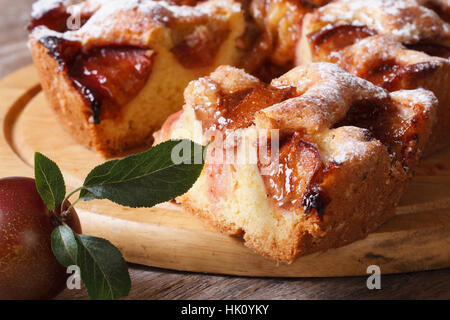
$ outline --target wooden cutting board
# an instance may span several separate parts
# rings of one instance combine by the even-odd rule
[[[299,258],[292,264],[279,264],[256,254],[244,246],[242,239],[229,237],[216,232],[213,228],[174,205],[167,204],[149,209],[134,209],[124,208],[107,201],[95,201],[76,205],[81,220],[84,233],[106,238],[113,242],[130,262],[164,268],[189,271],[252,276],[311,277],[365,275],[369,265],[379,265],[382,273],[397,273],[450,267],[450,147],[441,152],[425,159],[403,198],[394,218],[364,240],[358,241],[344,247]],[[79,145],[64,131],[49,107],[40,89],[35,71],[31,66],[20,70],[0,82],[0,119],[2,123],[2,133],[0,137],[0,177],[13,176],[33,176],[33,156],[35,151],[41,152],[56,161],[62,169],[68,186],[80,186],[89,170],[104,161],[100,156]]]

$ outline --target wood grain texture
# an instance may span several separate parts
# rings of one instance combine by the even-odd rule
[[[343,278],[287,280],[283,279],[253,279],[238,277],[213,276],[166,271],[158,269],[131,265],[130,271],[133,279],[133,288],[130,298],[151,299],[179,298],[206,299],[214,298],[221,299],[258,299],[283,298],[287,299],[358,298],[450,298],[450,269],[428,272],[422,272],[404,275],[384,276],[382,282],[383,289],[378,291],[369,291],[365,286],[366,277]],[[5,10],[4,18],[0,22],[1,30],[6,30],[5,26],[9,27],[8,32],[3,32],[0,36],[2,46],[8,43],[20,42],[18,46],[22,51],[17,60],[13,58],[14,54],[6,54],[6,59],[0,52],[0,74],[3,75],[30,60],[26,52],[24,39],[18,38],[18,34],[24,35],[23,29],[24,21],[9,13],[21,12],[20,17],[26,17],[31,1],[23,0],[18,3],[7,0],[0,0],[1,7]],[[63,299],[72,298],[86,298],[85,292],[73,291],[66,291],[59,297]],[[12,94],[13,89],[7,91]],[[436,170],[434,166],[429,170]],[[23,60],[21,56],[27,56]],[[18,31],[12,33],[13,29]]]

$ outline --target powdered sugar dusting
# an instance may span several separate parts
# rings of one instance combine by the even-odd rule
[[[387,91],[361,78],[355,76],[347,72],[335,64],[329,63],[313,63],[307,66],[300,66],[295,68],[282,77],[273,81],[271,85],[278,86],[283,85],[285,79],[294,78],[296,74],[302,74],[306,77],[298,77],[298,81],[293,84],[301,92],[306,91],[303,96],[314,96],[317,104],[331,104],[342,107],[350,100],[360,100],[368,98],[377,99],[385,99],[388,95]],[[308,80],[308,75],[312,76]]]
[[[59,4],[78,6],[78,10],[90,11],[91,15],[88,21],[78,30],[59,33],[58,37],[72,39],[76,38],[85,43],[120,42],[127,41],[133,43],[145,44],[148,40],[149,34],[159,27],[169,27],[169,23],[185,21],[189,22],[219,15],[224,16],[233,12],[240,12],[241,8],[238,2],[231,0],[211,0],[199,3],[195,6],[173,5],[164,1],[142,0],[89,0],[80,2],[68,0],[41,0],[36,12],[42,13]],[[44,26],[33,30],[33,38],[55,32],[46,31]]]
[[[61,6],[68,6],[80,1],[70,0],[40,0],[32,4],[32,12],[31,14],[32,18],[37,19],[41,18],[44,14],[48,12]]]
[[[272,86],[277,87],[294,86],[297,90],[297,96],[262,110],[261,112],[281,129],[294,130],[305,130],[308,134],[313,135],[330,128],[343,119],[352,105],[363,101],[388,100],[389,94],[386,90],[347,72],[334,64],[326,63],[313,63],[308,65],[295,68],[283,76],[272,81]],[[260,121],[261,125],[268,122]]]
[[[398,101],[402,101],[412,105],[416,105],[419,104],[424,107],[424,111],[429,110],[438,105],[438,101],[435,95],[431,91],[421,88],[413,90],[401,90],[391,93],[392,98]]]
[[[334,59],[339,65],[344,66],[345,70],[356,75],[362,75],[367,74],[368,70],[373,70],[379,62],[387,61],[394,63],[398,66],[415,65],[416,68],[429,69],[437,68],[443,64],[449,64],[448,60],[444,58],[430,56],[423,52],[407,49],[400,43],[391,37],[378,35],[365,38],[352,45],[347,47],[340,51],[333,54]]]
[[[342,127],[330,130],[319,136],[321,140],[320,144],[321,154],[323,158],[324,162],[332,162],[340,164],[355,159],[362,159],[367,156],[373,148],[373,143],[367,141],[364,135],[364,129],[348,126],[346,127]],[[379,142],[375,142],[375,144],[380,144]]]
[[[317,10],[316,14],[321,21],[333,23],[345,22],[357,25],[365,25],[375,30],[381,34],[388,34],[393,36],[399,41],[410,43],[416,42],[425,39],[440,37],[450,37],[450,29],[449,24],[445,23],[434,11],[422,6],[415,0],[339,0]]]
[[[156,22],[163,24],[167,23],[172,18],[182,19],[185,18],[200,17],[206,14],[212,14],[218,5],[227,5],[230,10],[236,11],[240,10],[240,5],[235,2],[223,0],[209,1],[201,3],[194,7],[183,5],[173,5],[163,1],[143,0],[109,0],[107,1],[102,1],[102,4],[100,8],[91,18],[84,28],[89,28],[89,25],[92,25],[99,21],[102,21],[115,14],[121,11],[135,10],[152,19]]]

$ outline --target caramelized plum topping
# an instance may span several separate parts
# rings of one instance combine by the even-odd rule
[[[450,57],[450,48],[448,47],[436,44],[432,44],[420,43],[419,44],[415,44],[407,45],[409,49],[423,52],[431,56],[435,56],[444,58],[449,59]]]
[[[366,26],[358,26],[350,24],[344,24],[342,25],[330,25],[308,35],[309,40],[314,46],[316,53],[322,58],[331,59],[330,54],[334,52],[338,52],[344,48],[353,44],[359,40],[376,34],[377,33]]]
[[[246,89],[237,91],[232,94],[221,93],[219,88],[217,84],[211,83],[207,85],[215,90],[219,90],[220,97],[217,104],[208,103],[204,104],[199,104],[194,107],[196,117],[202,124],[204,132],[210,131],[221,130],[225,124],[226,120],[224,117],[224,115],[228,109],[232,108],[241,102],[240,101],[253,89]]]
[[[300,0],[300,3],[305,6],[309,6],[313,8],[317,8],[318,7],[323,6],[329,3],[334,0]]]
[[[447,4],[447,8],[444,7],[444,4],[439,4],[438,2],[440,1],[431,0],[427,0],[422,3],[422,5],[423,5],[434,11],[439,15],[441,19],[449,23],[450,23],[450,11]]]
[[[51,30],[59,32],[64,32],[69,30],[67,23],[71,15],[67,10],[67,9],[62,2],[59,6],[49,10],[44,13],[40,16],[36,18],[32,17],[27,27],[28,31],[31,31],[35,28],[39,26],[45,26]],[[80,27],[83,26],[92,15],[92,12],[82,12],[80,18]]]
[[[124,105],[130,101],[136,96],[146,83],[151,71],[152,65],[152,55],[150,51],[142,48],[121,46],[117,47],[102,47],[93,49],[86,53],[82,53],[78,54],[73,63],[69,68],[69,75],[85,98],[89,101],[93,109],[93,123],[100,123],[100,107],[107,106],[107,108],[102,108],[102,115],[109,118],[117,112],[118,107]]]
[[[27,27],[28,31],[32,31],[35,27],[43,25],[52,30],[59,32],[63,32],[67,30],[67,21],[70,16],[70,14],[66,11],[66,7],[61,3],[59,6],[47,11],[37,18],[32,18]]]
[[[253,71],[252,75],[256,76],[257,78],[266,83],[271,83],[272,79],[280,77],[292,69],[294,67],[290,64],[288,64],[284,66],[279,66],[269,61],[262,62],[264,63],[259,64],[257,70]]]
[[[167,2],[174,5],[178,5],[195,6],[200,3],[205,1],[207,0],[166,0],[166,2]]]
[[[323,167],[321,157],[317,148],[314,144],[304,141],[300,132],[295,132],[292,136],[288,137],[283,142],[279,152],[279,161],[271,163],[263,169],[270,174],[262,175],[267,191],[276,206],[286,209],[290,209],[294,206],[303,207],[305,215],[309,214],[314,208],[319,216],[322,215],[327,203],[319,187],[316,183],[317,177],[322,175]],[[259,163],[260,171],[264,166]]]
[[[187,68],[200,68],[210,66],[214,61],[220,47],[229,34],[229,30],[213,30],[205,26],[200,26],[192,33],[186,36],[181,42],[171,49],[172,52],[182,65]]]
[[[346,117],[340,122],[335,125],[335,127],[352,126],[368,129],[376,139],[382,138],[385,134],[384,129],[389,129],[385,122],[387,114],[395,112],[389,109],[389,101],[372,100],[374,101],[362,101],[352,105],[347,113]],[[381,142],[385,143],[386,142],[384,138]]]
[[[291,87],[285,88],[276,88],[268,86],[266,87],[261,87],[253,89],[249,94],[245,96],[240,103],[234,106],[228,105],[225,116],[227,120],[226,129],[232,129],[245,128],[254,124],[254,116],[256,112],[292,97],[295,93],[295,89]]]
[[[144,48],[125,46],[112,46],[95,48],[87,52],[83,52],[79,42],[51,36],[43,38],[39,41],[48,49],[48,53],[58,62],[60,70],[66,72],[76,88],[89,103],[93,113],[92,122],[98,124],[100,120],[100,111],[103,117],[110,118],[115,116],[119,111],[120,107],[132,100],[144,86],[151,72],[153,61],[151,51]]]
[[[411,87],[410,82],[414,82],[414,79],[432,76],[434,72],[439,66],[430,62],[426,62],[402,66],[396,64],[392,61],[388,61],[382,63],[379,67],[372,70],[367,74],[362,77],[379,86],[381,86],[390,91],[395,91],[410,88],[416,88],[415,86]]]
[[[294,96],[295,92],[294,88],[276,88],[266,85],[254,88],[240,90],[232,93],[222,93],[220,99],[219,103],[215,108],[198,106],[195,110],[197,119],[201,120],[205,131],[217,130],[245,128],[254,124],[254,116],[256,112]]]
[[[236,43],[237,47],[245,53],[241,58],[239,64],[246,71],[251,73],[259,78],[260,67],[266,60],[270,52],[270,48],[268,37],[253,19],[247,13],[246,18],[246,27],[242,36],[238,38]]]
[[[397,109],[390,101],[374,101],[362,102],[352,105],[344,120],[336,125],[336,127],[345,126],[356,126],[362,128],[368,129],[371,135],[385,145],[389,153],[401,161],[405,171],[410,165],[411,155],[415,154],[415,149],[418,143],[418,138],[417,134],[419,125],[423,122],[421,118],[425,116],[420,114],[409,120],[405,120],[401,115],[402,111]]]
[[[383,86],[390,83],[394,80],[397,75],[397,73],[402,67],[394,62],[396,61],[384,61],[377,67],[369,71],[364,77],[367,80],[379,86]]]
[[[308,215],[312,210],[315,210],[319,219],[322,219],[325,209],[329,202],[330,201],[320,186],[313,184],[306,190],[303,196],[302,201],[302,206],[305,208],[304,215]]]
[[[57,62],[59,66],[60,71],[64,70],[67,66],[67,65],[71,64],[77,54],[81,49],[81,42],[69,40],[54,36],[49,36],[40,39],[39,42],[48,50],[48,54],[54,58]]]

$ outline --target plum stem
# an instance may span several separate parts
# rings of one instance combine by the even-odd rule
[[[64,203],[68,201],[71,196],[80,191],[85,188],[83,187],[85,186],[81,186],[81,187],[75,189],[68,194],[64,199],[62,203]]]
[[[70,211],[81,199],[79,198],[73,202],[67,209],[62,212],[60,216],[62,220],[63,221],[67,220],[68,217],[70,213]]]
[[[67,209],[61,212],[60,217],[62,221],[68,220],[67,219],[71,209],[82,199],[79,198],[73,202]],[[67,195],[64,199],[62,203],[62,207],[64,207],[64,204],[67,203],[71,196],[85,188],[82,186],[80,187],[75,189]]]

